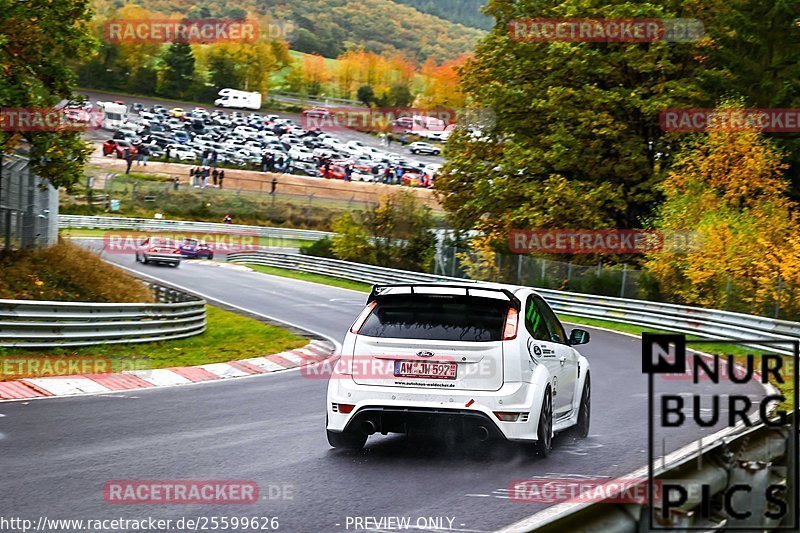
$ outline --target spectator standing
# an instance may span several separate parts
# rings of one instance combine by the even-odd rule
[[[223,220],[223,223],[228,224],[232,224],[232,216],[231,218],[230,214],[226,214]]]
[[[351,181],[352,169],[352,165],[348,163],[345,167],[344,172],[344,181],[347,182]]]
[[[284,172],[289,173],[291,172],[293,163],[293,159],[289,156],[287,155],[285,159],[284,166]]]
[[[401,179],[404,173],[404,169],[402,167],[398,166],[395,173],[395,181],[394,179],[395,184],[401,183],[402,181]]]
[[[137,155],[136,160],[137,166],[140,166],[144,155],[143,150],[143,148],[144,144],[140,142],[136,145],[135,146],[137,150]]]
[[[391,146],[392,140],[393,142],[393,137],[392,133],[388,133],[390,134],[387,134],[387,147]]]
[[[202,153],[202,157],[201,166],[204,167],[207,165],[209,157],[209,151],[206,147]]]
[[[379,135],[379,143],[382,147],[383,146],[386,144],[386,134],[382,132]]]
[[[148,145],[144,144],[144,143],[140,145],[139,154],[140,155],[142,160],[143,160],[143,166],[147,166],[148,159],[150,154],[150,150],[148,146]]]
[[[324,177],[327,179],[331,178],[330,177],[330,159],[326,159],[324,165]]]
[[[216,169],[218,158],[218,154],[216,150],[212,150],[211,153],[211,166],[215,169]]]
[[[212,172],[212,178],[213,186],[216,187],[218,186],[218,172],[216,168],[214,168]]]
[[[261,173],[265,173],[267,169],[268,163],[268,154],[266,153],[262,153],[261,162]]]
[[[168,163],[170,162],[171,156],[171,147],[168,145],[165,150],[165,162]]]
[[[224,174],[224,170],[220,170],[219,175],[219,188],[222,189],[223,187]]]
[[[404,147],[406,144],[407,139],[405,134],[404,133],[401,137],[400,141],[402,146]]]
[[[269,153],[267,157],[267,168],[269,172],[274,172],[275,170],[275,158],[274,154],[270,153]]]
[[[132,164],[133,160],[133,156],[130,150],[131,149],[126,148],[124,152],[124,158],[127,164],[126,170],[125,174],[129,174]]]
[[[180,181],[178,176],[176,176],[173,181],[173,188],[176,192],[179,188],[179,183]]]
[[[277,183],[278,183],[277,179],[273,177],[272,181],[271,182],[271,189],[270,194],[274,196],[276,191]]]
[[[387,165],[384,170],[383,177],[383,183],[387,185],[390,181],[391,175],[391,166]]]

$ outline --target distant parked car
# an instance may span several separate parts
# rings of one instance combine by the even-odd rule
[[[440,148],[425,142],[414,142],[409,145],[409,151],[413,154],[426,154],[437,155],[437,156],[441,154],[441,150]]]
[[[129,141],[122,139],[108,139],[103,145],[103,155],[105,156],[114,154],[118,158],[123,158],[125,150],[129,150],[132,156],[137,156],[137,149]]]
[[[185,113],[183,109],[181,108],[176,108],[178,107],[171,109],[169,112],[172,117],[177,118],[181,118],[183,117]]]
[[[132,104],[132,110],[137,113],[142,113],[140,112],[144,110],[144,105],[140,103],[137,102]]]
[[[309,162],[300,160],[294,160],[291,165],[290,172],[292,174],[304,175],[309,176],[319,176],[320,174],[316,166],[313,162]]]
[[[169,149],[172,156],[177,158],[181,161],[195,161],[198,157],[195,151],[190,149],[183,145],[179,144],[172,144],[165,147]]]
[[[200,258],[213,259],[214,256],[213,251],[205,242],[190,238],[185,238],[179,247],[180,254],[185,257],[190,258]]]
[[[148,237],[139,242],[135,256],[137,262],[141,262],[146,265],[150,262],[168,264],[173,267],[179,267],[182,257],[180,250],[175,248],[175,246],[165,239],[153,237]]]

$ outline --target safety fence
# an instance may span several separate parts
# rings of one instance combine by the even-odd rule
[[[655,302],[567,292],[548,289],[537,289],[558,313],[587,318],[599,319],[694,335],[707,339],[780,339],[795,340],[800,338],[800,323],[737,313]],[[231,253],[227,259],[232,262],[271,266],[336,277],[373,284],[380,283],[454,281],[471,282],[460,278],[414,272],[311,256],[264,251]],[[751,346],[788,355],[792,352],[782,347],[764,346],[752,341]]]
[[[0,152],[0,250],[7,250],[52,245],[57,241],[58,233],[56,217],[58,213],[58,193],[51,185],[33,172],[27,159],[19,155]]]
[[[152,287],[157,303],[110,303],[15,300],[0,299],[0,347],[43,348],[86,346],[105,344],[120,344],[141,343],[185,338],[203,333],[206,328],[205,300],[175,289],[154,285]]]
[[[316,241],[334,234],[322,231],[285,228],[202,222],[156,219],[97,216],[59,215],[59,228],[64,229],[96,229],[156,232],[188,232],[214,234],[223,233],[245,235],[279,239],[288,239]]]

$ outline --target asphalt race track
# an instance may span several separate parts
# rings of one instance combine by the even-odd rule
[[[325,435],[325,380],[307,378],[299,370],[199,385],[92,396],[0,404],[2,495],[0,515],[28,518],[148,518],[278,516],[281,532],[353,531],[347,517],[409,516],[413,525],[418,518],[441,517],[457,531],[490,531],[515,523],[549,505],[512,502],[506,494],[511,481],[537,476],[624,476],[646,464],[646,381],[641,373],[640,341],[634,338],[589,328],[594,340],[580,350],[591,360],[593,380],[591,437],[577,441],[566,434],[555,438],[553,455],[546,459],[532,458],[520,444],[494,444],[482,459],[466,455],[437,441],[409,441],[401,436],[371,437],[364,452],[354,455],[329,448]],[[361,293],[219,266],[186,261],[177,269],[137,264],[131,255],[114,255],[109,260],[232,305],[301,327],[339,342],[366,299]],[[253,480],[260,486],[262,502],[252,505],[110,505],[103,500],[103,485],[110,480]],[[292,499],[269,499],[269,487],[289,485]],[[689,444],[701,435],[687,429],[681,444]],[[758,397],[762,392],[754,386],[750,393]]]

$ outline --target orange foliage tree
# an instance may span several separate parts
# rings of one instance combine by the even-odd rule
[[[796,316],[800,311],[800,219],[787,194],[789,184],[783,173],[787,167],[782,163],[782,155],[758,130],[730,131],[721,126],[713,129],[687,146],[677,155],[676,162],[662,186],[666,198],[661,208],[657,225],[668,237],[664,251],[650,254],[646,263],[665,295],[690,304],[770,315],[780,308],[781,316]],[[672,236],[691,235],[691,242],[676,248]],[[735,111],[739,107],[728,102],[723,108]]]

